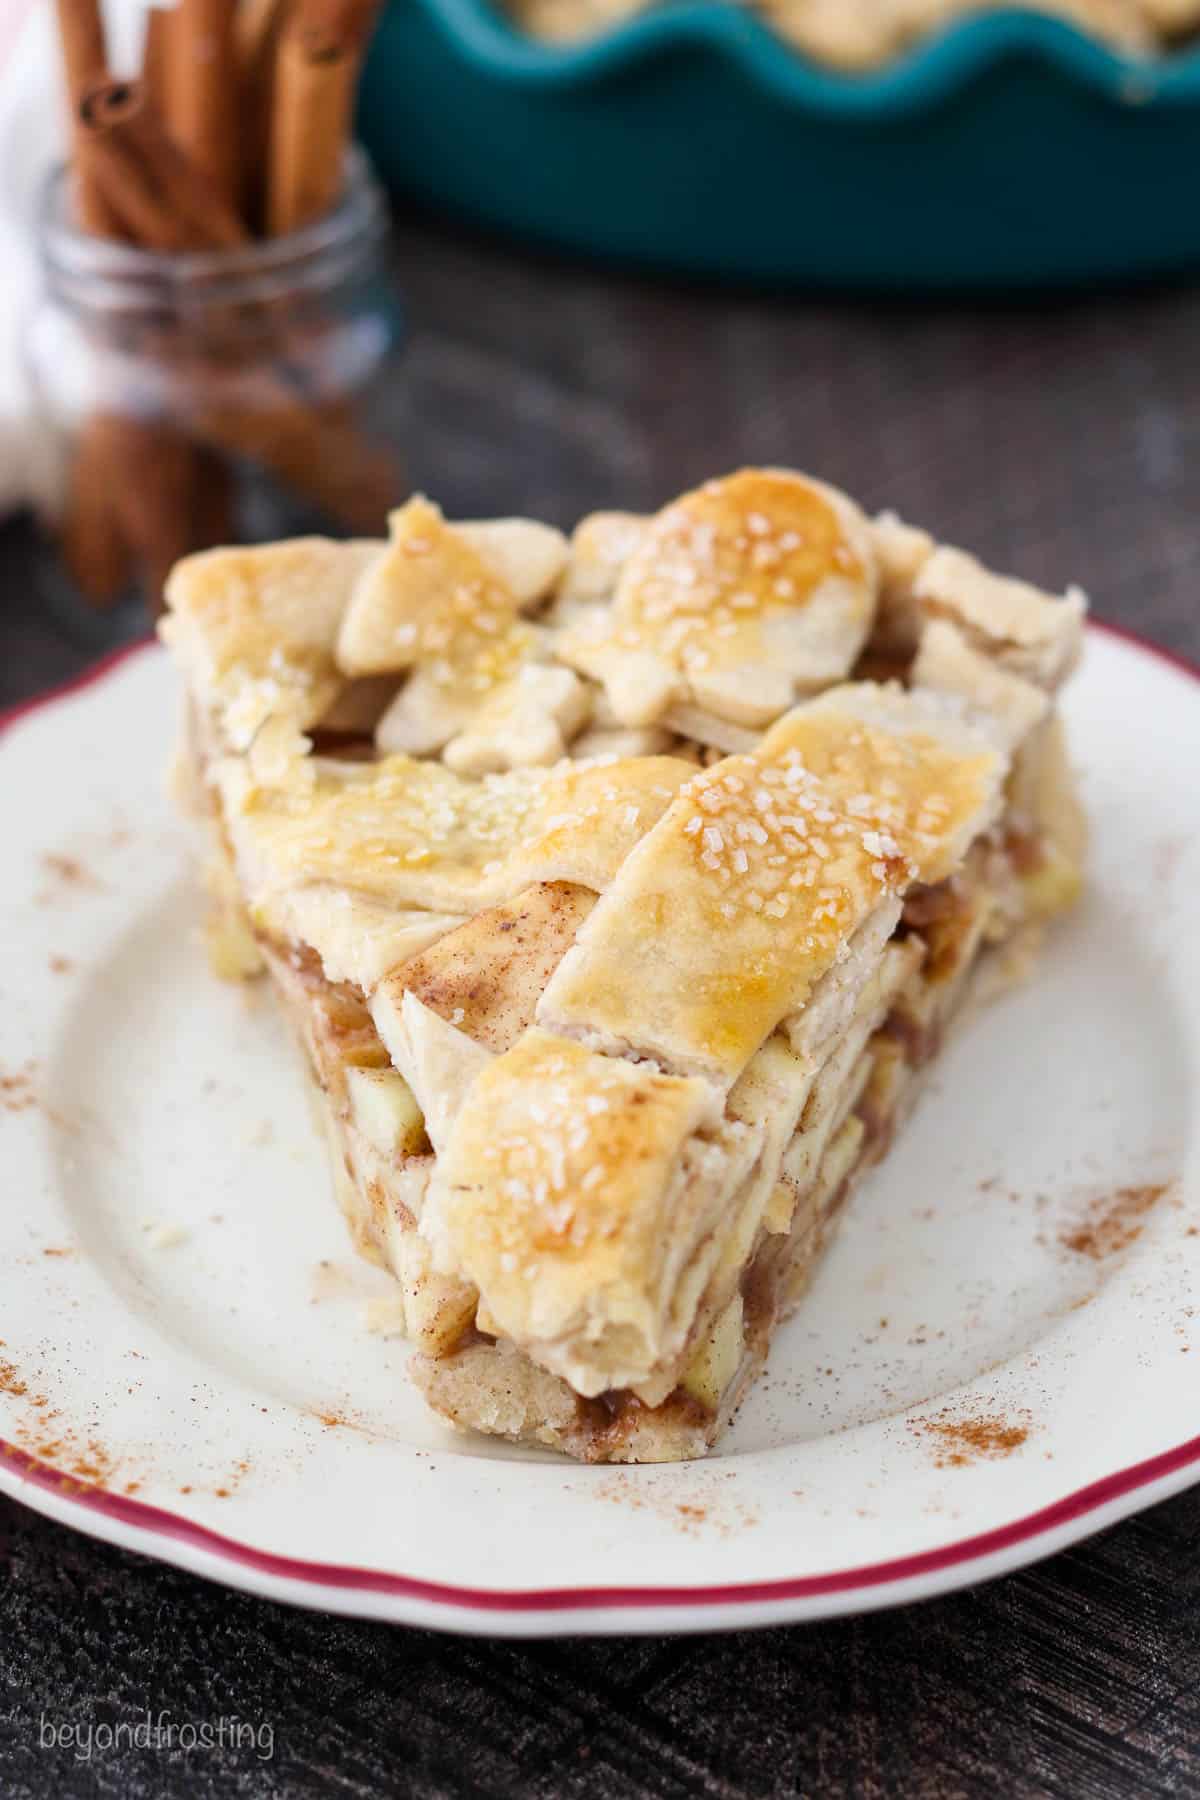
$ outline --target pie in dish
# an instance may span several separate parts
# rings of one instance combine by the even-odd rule
[[[231,977],[268,971],[309,1055],[340,1203],[360,1252],[392,1271],[416,1381],[431,1407],[456,1424],[604,1462],[688,1459],[712,1446],[765,1359],[774,1328],[798,1303],[858,1176],[883,1155],[980,966],[1005,967],[1079,891],[1084,834],[1054,702],[1082,644],[1083,595],[1049,596],[888,515],[871,520],[843,493],[793,472],[762,468],[708,482],[651,517],[600,512],[566,536],[523,519],[451,525],[421,497],[392,514],[387,543],[307,541],[190,556],[172,572],[164,631],[188,685],[179,792],[207,828],[214,960]]]
[[[961,18],[1011,9],[998,0],[757,0],[758,9],[781,35],[813,60],[850,71],[867,69],[888,63],[925,37]],[[1027,0],[1022,9],[1064,19],[1129,54],[1144,54],[1163,49],[1200,28],[1200,0]],[[516,21],[532,35],[550,42],[567,43],[596,37],[634,15],[655,9],[657,0],[511,0]]]

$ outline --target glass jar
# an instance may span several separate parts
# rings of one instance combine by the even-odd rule
[[[182,553],[219,542],[260,541],[316,530],[383,536],[387,511],[404,497],[406,484],[399,452],[401,395],[392,367],[402,332],[398,301],[385,272],[386,212],[380,190],[359,151],[349,155],[343,199],[332,213],[296,233],[225,250],[162,253],[84,234],[70,220],[67,171],[59,170],[48,183],[38,228],[44,288],[25,335],[34,398],[60,476],[62,545],[72,574],[95,601],[114,599],[137,569],[155,602],[170,564]]]

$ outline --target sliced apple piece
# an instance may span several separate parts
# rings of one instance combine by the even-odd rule
[[[426,1145],[424,1118],[410,1087],[403,1077],[393,1069],[350,1067],[346,1072],[352,1122],[366,1140],[381,1156],[390,1159],[419,1153]]]
[[[684,1376],[682,1384],[686,1392],[713,1413],[718,1412],[723,1394],[736,1374],[743,1352],[743,1301],[739,1292],[717,1318],[702,1341]]]
[[[439,1356],[451,1353],[474,1323],[479,1296],[474,1286],[456,1277],[437,1273],[433,1269],[429,1246],[419,1234],[410,1231],[393,1233],[391,1265],[403,1292],[407,1335],[426,1353]]]

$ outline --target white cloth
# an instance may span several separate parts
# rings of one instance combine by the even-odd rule
[[[61,499],[61,466],[32,381],[25,353],[27,325],[39,291],[33,227],[46,176],[65,151],[65,110],[53,7],[45,0],[0,0],[0,516],[29,505],[52,515]],[[111,59],[115,71],[128,71],[134,65],[142,18],[142,0],[105,0]]]

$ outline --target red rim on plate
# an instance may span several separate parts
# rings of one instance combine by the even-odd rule
[[[0,1467],[17,1475],[22,1483],[53,1494],[84,1514],[113,1520],[153,1537],[183,1543],[227,1564],[312,1587],[400,1596],[458,1609],[504,1613],[737,1605],[817,1598],[885,1587],[998,1554],[1072,1523],[1120,1499],[1200,1463],[1200,1437],[1194,1437],[1172,1449],[1082,1487],[1058,1501],[1007,1525],[909,1556],[815,1576],[691,1588],[626,1587],[513,1590],[465,1588],[377,1570],[319,1563],[277,1555],[225,1536],[168,1511],[85,1484],[29,1456],[0,1439]],[[149,637],[120,648],[65,683],[0,714],[0,734],[28,714],[73,695],[104,678],[155,641]],[[1200,669],[1176,653],[1147,642],[1124,628],[1093,620],[1090,629],[1104,631],[1200,682]]]

